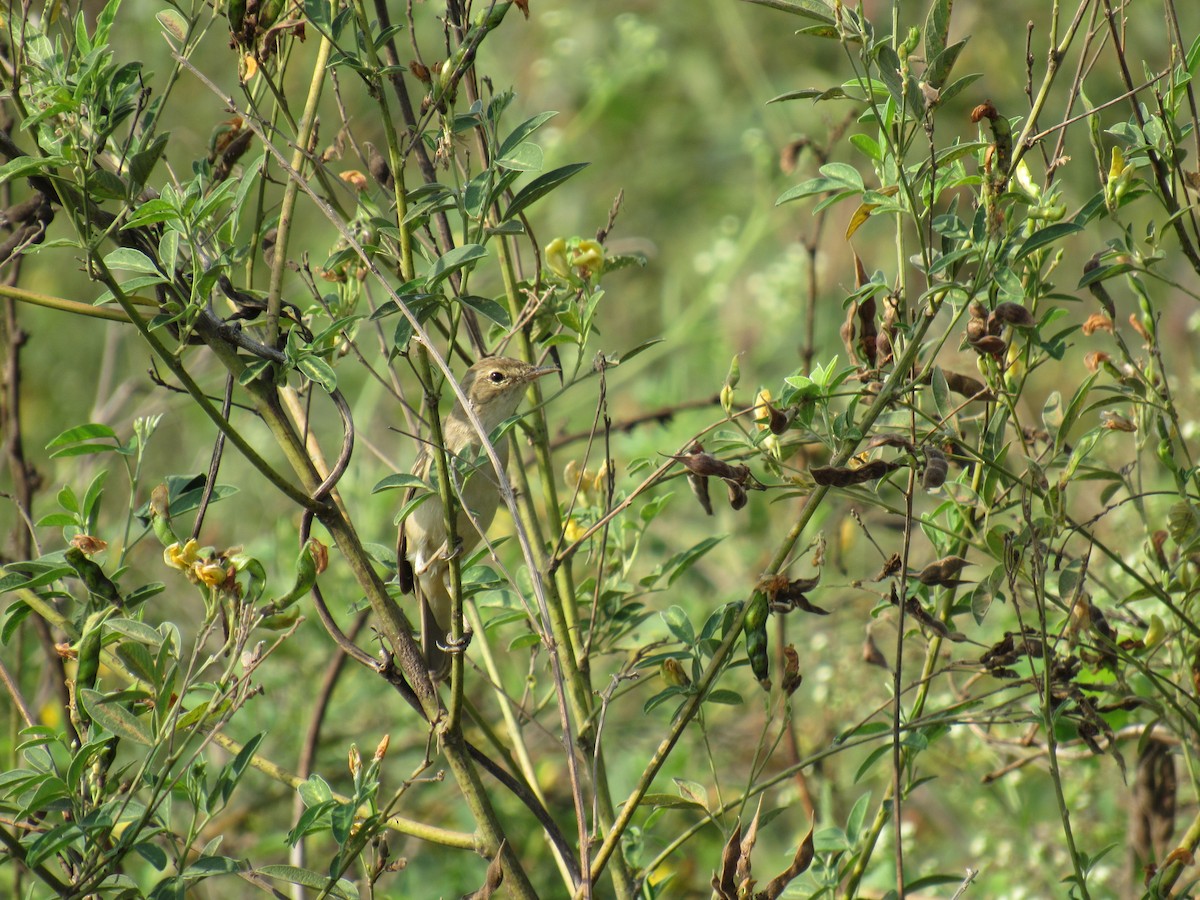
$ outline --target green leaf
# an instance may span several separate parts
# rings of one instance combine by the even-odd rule
[[[1022,244],[1015,257],[1018,261],[1039,250],[1046,246],[1053,244],[1065,237],[1083,230],[1083,226],[1072,222],[1061,222],[1052,224],[1033,233]]]
[[[488,255],[486,248],[477,244],[468,244],[456,248],[448,252],[435,261],[426,280],[428,289],[432,291],[438,284],[452,273]]]
[[[1172,540],[1183,551],[1190,551],[1200,537],[1200,511],[1192,504],[1184,499],[1171,506],[1168,515],[1168,530]]]
[[[497,152],[497,157],[504,157],[508,155],[528,137],[558,113],[554,111],[546,111],[529,118],[514,129],[504,140]]]
[[[531,142],[524,142],[511,149],[508,153],[496,159],[496,165],[510,170],[521,171],[538,171],[543,167],[544,155],[541,146]]]
[[[434,492],[432,487],[416,475],[405,473],[389,475],[377,483],[372,489],[371,493],[378,493],[389,490],[415,488],[429,492]]]
[[[519,191],[512,201],[502,218],[507,219],[512,218],[532,204],[587,167],[588,163],[573,163],[550,171],[531,182]]]
[[[666,793],[653,793],[643,796],[643,803],[655,808],[664,809],[681,809],[704,810],[704,805],[688,798]]]
[[[181,44],[187,39],[187,21],[182,15],[173,10],[164,10],[156,14],[156,19],[163,28],[165,32]]]
[[[297,361],[296,368],[310,380],[320,385],[328,394],[336,390],[337,382],[336,374],[331,366],[318,356],[306,356]]]
[[[924,30],[925,54],[927,60],[932,60],[945,50],[948,36],[953,0],[936,0],[931,5],[927,16]]]
[[[44,158],[24,156],[12,160],[0,167],[0,185],[17,178],[25,177],[67,164],[69,160],[60,156],[53,156]]]
[[[462,304],[507,329],[511,326],[511,319],[507,310],[498,302],[490,298],[475,295],[465,294],[457,298]]]
[[[343,900],[358,900],[360,895],[354,883],[344,878],[331,885],[328,877],[314,871],[283,864],[275,864],[252,869],[254,873],[270,879],[303,886],[316,891],[328,891],[328,895]]]
[[[749,0],[749,2],[760,4],[781,11],[804,18],[815,20],[831,26],[836,24],[832,10],[829,5],[821,0]]]
[[[188,866],[181,874],[184,879],[199,879],[224,874],[237,874],[240,869],[240,864],[237,860],[222,856],[202,856]]]
[[[155,263],[145,254],[138,250],[131,248],[122,247],[111,252],[104,259],[105,265],[110,269],[118,269],[149,274],[161,274]]]
[[[125,708],[115,703],[109,703],[105,694],[94,690],[84,689],[79,692],[80,699],[92,720],[119,738],[131,740],[145,746],[151,746],[153,742],[152,737],[144,723]]]
[[[45,449],[50,450],[63,446],[89,440],[107,438],[117,441],[117,433],[107,425],[92,423],[74,427],[59,434],[46,445]]]
[[[948,78],[961,52],[967,44],[967,40],[962,40],[948,47],[936,55],[931,61],[924,74],[925,81],[933,88],[940,89]]]
[[[130,228],[159,223],[172,219],[178,218],[179,214],[172,203],[159,197],[148,201],[140,206],[127,220],[123,228]]]

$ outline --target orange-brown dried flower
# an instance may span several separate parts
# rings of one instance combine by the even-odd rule
[[[1082,326],[1082,333],[1086,336],[1090,336],[1100,329],[1109,332],[1110,334],[1114,332],[1114,324],[1111,318],[1102,313],[1092,313]]]

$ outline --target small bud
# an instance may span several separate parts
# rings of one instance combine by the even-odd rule
[[[376,763],[382,761],[386,754],[390,743],[390,734],[385,734],[378,744],[373,755],[373,759]]]
[[[724,383],[728,388],[736,388],[739,382],[741,377],[739,360],[740,354],[735,354],[732,358]]]
[[[1143,647],[1147,649],[1152,649],[1164,640],[1166,636],[1166,629],[1163,621],[1159,615],[1155,614],[1151,614],[1150,621],[1142,640]]]
[[[723,409],[727,415],[732,413],[733,399],[733,388],[727,384],[722,387],[720,394],[720,402]]]
[[[357,779],[362,769],[362,759],[356,744],[351,744],[348,753],[348,767],[351,774]]]

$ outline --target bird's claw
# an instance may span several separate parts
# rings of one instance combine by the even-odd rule
[[[445,652],[451,654],[461,654],[465,652],[471,642],[474,632],[466,628],[461,639],[455,640],[451,635],[447,634],[444,642],[438,642],[438,647]]]

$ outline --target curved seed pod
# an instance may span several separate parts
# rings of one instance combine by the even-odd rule
[[[900,467],[900,463],[878,460],[874,460],[854,469],[844,467],[828,466],[813,467],[809,470],[816,484],[837,487],[842,487],[860,484],[881,478]]]
[[[726,478],[725,481],[728,491],[729,502],[732,509],[739,510],[746,506],[748,500],[748,496],[744,487],[738,482],[734,480]]]
[[[942,450],[936,447],[930,446],[925,449],[926,465],[922,478],[922,487],[926,490],[934,490],[943,486],[948,474],[948,462]]]
[[[1011,301],[1005,301],[998,304],[993,312],[993,317],[1003,323],[1016,327],[1026,328],[1034,326],[1035,322],[1031,312],[1021,305]]]
[[[988,335],[986,320],[973,318],[967,322],[966,330],[967,340],[972,344]]]
[[[987,335],[977,340],[969,342],[978,354],[984,355],[1001,356],[1006,352],[1007,345],[1003,338],[993,335]]]

